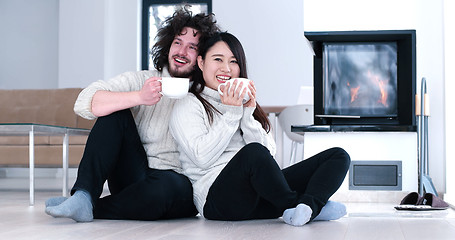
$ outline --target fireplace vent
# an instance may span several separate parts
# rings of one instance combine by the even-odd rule
[[[350,166],[349,173],[349,190],[393,190],[402,191],[402,161],[352,161]]]

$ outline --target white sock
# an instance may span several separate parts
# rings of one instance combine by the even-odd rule
[[[342,217],[347,214],[346,207],[343,203],[332,201],[328,201],[326,205],[321,209],[321,211],[318,216],[317,216],[312,220],[317,221],[323,221],[336,220]]]
[[[311,218],[312,210],[308,205],[301,203],[302,204],[298,204],[295,208],[286,209],[284,212],[282,217],[285,222],[286,223],[293,226],[302,226],[308,222],[309,222],[310,218]]]
[[[91,197],[89,193],[82,190],[77,190],[75,194],[59,205],[50,207],[46,207],[45,212],[50,215],[54,217],[61,217],[70,218],[78,222],[89,222],[93,221],[93,207],[91,201]]]

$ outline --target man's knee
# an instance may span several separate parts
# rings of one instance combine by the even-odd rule
[[[102,117],[98,117],[92,130],[92,131],[96,131],[98,129],[105,129],[114,128],[116,129],[129,126],[135,125],[134,119],[130,110],[128,109],[124,109],[126,110],[121,110]]]
[[[104,116],[98,118],[97,121],[106,121],[122,119],[127,119],[133,116],[130,110],[128,109],[123,109],[125,110],[120,110],[112,113],[108,115]]]

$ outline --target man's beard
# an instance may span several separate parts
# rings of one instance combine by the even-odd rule
[[[174,66],[174,67],[169,66],[169,72],[171,76],[176,77],[180,77],[185,78],[190,77],[194,69],[194,67],[192,68],[188,68],[184,70]]]

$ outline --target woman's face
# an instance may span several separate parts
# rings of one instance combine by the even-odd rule
[[[202,72],[207,87],[216,90],[220,84],[232,78],[238,78],[240,74],[240,68],[237,62],[237,60],[234,56],[229,47],[224,41],[220,41],[215,44],[208,50],[204,59],[200,56],[198,56],[198,65]]]

